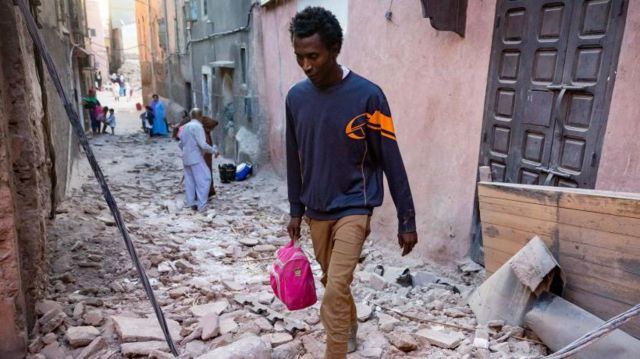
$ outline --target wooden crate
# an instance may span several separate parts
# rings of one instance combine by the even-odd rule
[[[564,271],[567,279],[564,297],[605,320],[640,302],[640,194],[634,194],[565,188],[481,182],[478,189],[487,274],[493,273],[535,235],[540,236],[549,247]],[[623,329],[640,339],[640,319],[636,318],[627,324]]]

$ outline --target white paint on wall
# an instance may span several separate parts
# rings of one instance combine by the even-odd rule
[[[297,5],[297,10],[300,11],[309,6],[319,6],[324,8],[330,11],[335,15],[339,22],[346,37],[348,25],[348,14],[349,0],[298,0]]]

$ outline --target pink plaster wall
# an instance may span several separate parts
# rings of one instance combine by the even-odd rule
[[[454,33],[435,31],[422,16],[419,1],[393,3],[393,22],[386,21],[384,15],[389,5],[387,1],[351,0],[349,7],[349,22],[340,62],[381,86],[389,100],[401,149],[412,188],[417,214],[417,221],[420,241],[413,255],[443,262],[450,262],[465,255],[468,249],[483,111],[495,6],[495,0],[469,2],[466,36],[464,40]],[[304,78],[302,71],[297,67],[288,35],[288,22],[295,13],[296,1],[290,1],[278,6],[261,9],[261,18],[265,67],[265,90],[266,108],[270,121],[269,148],[272,161],[279,173],[284,174],[284,97],[292,84]],[[396,247],[397,220],[393,203],[387,192],[384,205],[374,213],[372,238]]]
[[[629,5],[620,56],[606,132],[603,144],[602,156],[599,167],[596,189],[629,192],[640,192],[640,105],[638,101],[637,88],[640,83],[640,69],[638,65],[640,61],[640,1],[630,1]]]

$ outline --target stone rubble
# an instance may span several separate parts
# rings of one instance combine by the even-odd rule
[[[98,150],[96,154],[119,206],[137,251],[169,326],[170,332],[181,358],[246,358],[305,359],[322,358],[326,338],[319,318],[320,302],[307,309],[291,312],[272,294],[268,275],[276,250],[287,243],[286,186],[265,168],[247,181],[221,185],[216,177],[216,194],[207,213],[196,213],[182,206],[181,164],[177,144],[169,139],[149,139],[140,133],[111,136],[105,135],[91,140]],[[32,332],[28,358],[84,358],[110,359],[132,357],[171,358],[165,339],[133,265],[104,202],[100,188],[86,168],[79,168],[70,197],[59,207],[56,220],[50,229],[49,253],[52,271],[47,294],[36,306],[38,320]],[[435,268],[419,260],[399,257],[399,250],[378,246],[374,240],[367,240],[354,276],[353,290],[358,312],[358,350],[347,358],[502,358],[544,355],[547,349],[534,341],[532,334],[498,321],[479,326],[463,297],[481,281],[484,270],[467,261],[452,269]],[[323,293],[319,265],[312,260],[319,300]],[[313,259],[308,229],[304,224],[302,248]],[[119,122],[138,121],[134,114],[120,113]]]
[[[91,343],[94,339],[100,335],[100,333],[98,329],[92,326],[81,326],[77,327],[71,327],[66,330],[65,336],[70,346],[74,348],[81,347],[85,346]]]

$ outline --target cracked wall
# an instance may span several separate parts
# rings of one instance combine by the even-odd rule
[[[46,261],[47,222],[53,213],[58,199],[64,195],[69,163],[77,152],[69,137],[69,124],[63,107],[42,64],[26,29],[25,23],[17,8],[9,2],[0,2],[0,32],[14,36],[0,36],[0,322],[0,357],[20,357],[24,355],[26,337],[35,320],[34,303],[43,296],[48,269]],[[57,25],[54,11],[52,20],[40,22],[42,32],[46,32],[45,42],[56,50],[52,53],[62,75],[66,64],[66,52],[57,47],[64,42],[62,35],[57,37],[46,29]],[[56,5],[52,1],[39,13],[47,15],[47,7]],[[72,92],[69,86],[66,90]]]

